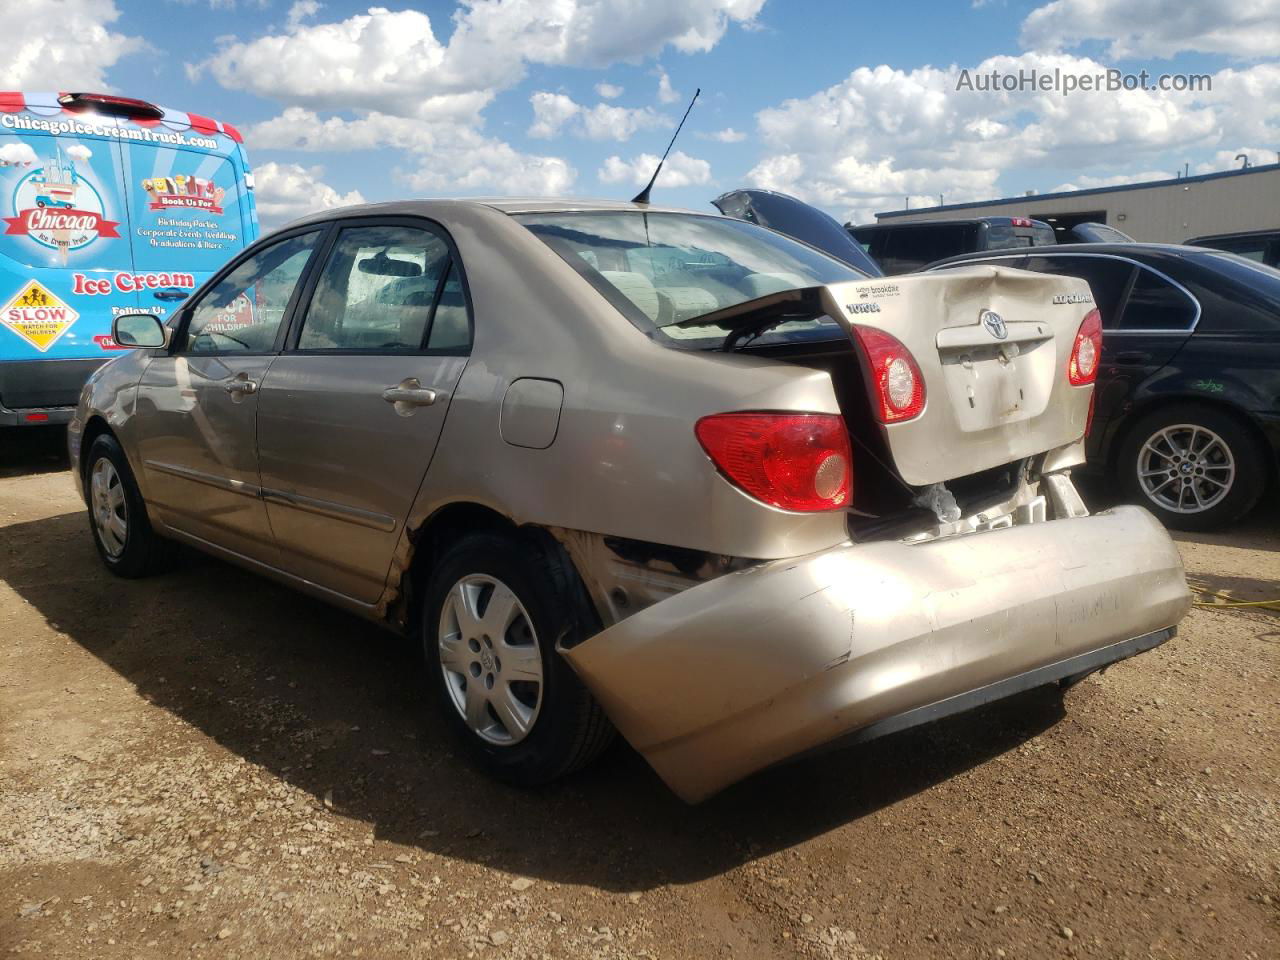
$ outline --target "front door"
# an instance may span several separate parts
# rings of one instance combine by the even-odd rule
[[[402,527],[433,455],[453,393],[469,354],[470,324],[460,266],[445,233],[423,221],[358,221],[342,227],[333,240],[304,309],[299,307],[288,347],[267,372],[259,397],[259,461],[266,508],[284,570],[362,603],[374,603],[382,590]]]
[[[255,446],[259,388],[278,353],[286,317],[300,279],[323,233],[315,228],[256,249],[233,266],[216,284],[204,291],[180,320],[174,346],[167,355],[153,359],[140,380],[137,396],[137,445],[149,503],[165,525],[249,558],[274,565],[276,556],[261,495]]]

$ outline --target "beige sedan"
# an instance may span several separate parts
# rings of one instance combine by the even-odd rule
[[[124,577],[161,571],[178,543],[204,550],[420,639],[442,716],[485,770],[515,783],[543,782],[586,764],[619,731],[681,796],[694,802],[757,770],[838,738],[867,739],[1038,685],[1064,684],[1167,640],[1190,604],[1177,551],[1148,513],[1128,506],[1090,516],[1069,475],[1080,460],[1102,335],[1084,282],[986,266],[894,279],[870,277],[804,244],[739,220],[635,204],[504,200],[403,202],[325,212],[264,238],[216,275],[165,325],[147,314],[117,318],[116,341],[137,348],[101,368],[86,386],[68,436],[74,471],[89,504],[90,529],[105,566]]]

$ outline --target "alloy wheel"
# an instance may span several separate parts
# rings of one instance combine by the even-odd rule
[[[96,533],[105,552],[113,559],[118,558],[124,550],[128,532],[128,512],[122,481],[115,467],[109,459],[102,457],[97,460],[92,469],[90,477],[90,502]]]
[[[1145,495],[1162,509],[1181,514],[1195,514],[1208,510],[1220,503],[1229,493],[1235,480],[1236,464],[1230,448],[1219,435],[1204,427],[1191,424],[1175,424],[1163,428],[1148,438],[1139,450],[1136,466],[1138,481]]]
[[[531,732],[542,703],[544,684],[542,656],[531,618],[514,592],[499,580],[488,575],[476,574],[463,577],[450,590],[441,609],[438,636],[441,670],[450,699],[470,729],[484,741],[501,746],[511,746],[523,740]]]

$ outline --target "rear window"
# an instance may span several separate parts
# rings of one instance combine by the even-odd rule
[[[627,210],[586,213],[526,214],[515,218],[553,249],[638,327],[682,341],[725,335],[727,328],[693,323],[698,317],[773,293],[800,288],[867,279],[866,275],[808,246],[761,227],[738,220],[693,214],[655,213]],[[810,328],[824,321],[816,317],[807,323]]]
[[[961,224],[932,224],[899,228],[886,231],[880,263],[886,274],[900,274],[915,271],[929,263],[952,256],[978,249],[978,223]]]

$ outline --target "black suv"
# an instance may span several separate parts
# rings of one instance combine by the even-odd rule
[[[1280,271],[1230,253],[1189,246],[1130,243],[1050,246],[1020,253],[968,255],[929,265],[931,271],[964,264],[986,263],[1083,278],[1090,284],[1104,327],[1102,362],[1095,389],[1095,408],[1086,446],[1091,464],[1115,479],[1126,498],[1147,506],[1171,527],[1207,530],[1239,519],[1255,505],[1276,473],[1280,436]]]
[[[1058,243],[1053,229],[1048,223],[1023,217],[983,217],[973,219],[894,222],[860,225],[847,224],[846,228],[887,275],[905,274],[940,259],[964,253],[1024,248]]]

